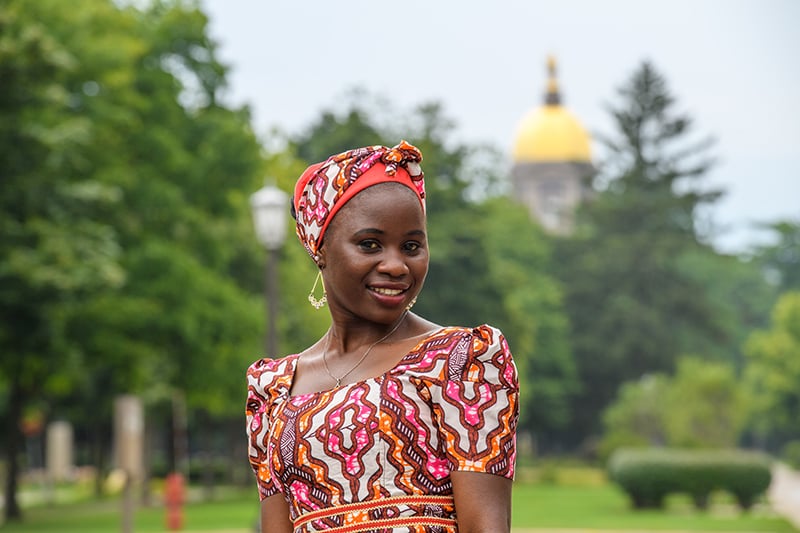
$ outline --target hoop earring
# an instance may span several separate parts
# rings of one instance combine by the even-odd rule
[[[327,302],[327,295],[324,286],[324,281],[323,284],[323,293],[321,298],[317,299],[314,294],[316,290],[318,284],[321,278],[321,270],[317,275],[313,286],[308,296],[308,300],[314,308],[318,310],[322,308]]]
[[[410,311],[411,309],[415,304],[417,300],[417,297],[415,296],[406,307],[406,311]]]

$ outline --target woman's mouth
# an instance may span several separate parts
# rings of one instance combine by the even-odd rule
[[[374,286],[369,286],[368,289],[375,301],[381,305],[393,308],[407,304],[408,294],[409,287],[398,288],[396,287]]]

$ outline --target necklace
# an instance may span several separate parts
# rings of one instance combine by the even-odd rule
[[[403,314],[393,328],[385,335],[370,345],[358,361],[344,374],[339,377],[333,375],[328,366],[326,358],[330,342],[330,337],[323,352],[323,362],[324,368],[329,377],[336,382],[336,387],[340,386],[342,380],[355,370],[363,362],[374,347],[378,344],[384,341],[395,332],[403,321],[407,314],[407,310]]]

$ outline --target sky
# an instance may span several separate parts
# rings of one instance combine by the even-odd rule
[[[410,110],[421,102],[442,102],[445,114],[456,122],[455,141],[493,144],[509,158],[519,122],[528,111],[541,105],[546,81],[546,57],[555,55],[563,103],[591,133],[614,133],[607,105],[616,103],[616,91],[645,59],[664,75],[681,111],[693,117],[698,138],[710,134],[717,141],[711,152],[719,162],[704,180],[707,185],[724,189],[726,194],[709,212],[717,227],[716,245],[722,251],[739,252],[769,237],[755,224],[787,219],[800,220],[800,30],[800,2],[793,0],[548,0],[407,0],[400,2],[341,0],[271,1],[249,0],[201,0],[222,62],[230,66],[227,102],[251,107],[256,132],[264,136],[275,127],[291,135],[305,130],[324,110],[338,110],[345,95],[356,87],[387,100],[395,110]],[[594,159],[603,157],[602,146],[593,142]]]

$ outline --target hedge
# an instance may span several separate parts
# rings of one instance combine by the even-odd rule
[[[771,479],[771,460],[765,454],[740,450],[687,450],[665,449],[623,449],[615,452],[611,457],[608,464],[609,477],[626,492],[635,508],[662,508],[665,496],[675,493],[685,493],[691,496],[697,508],[706,509],[711,491],[722,490],[731,493],[743,510],[748,510],[769,486]]]

